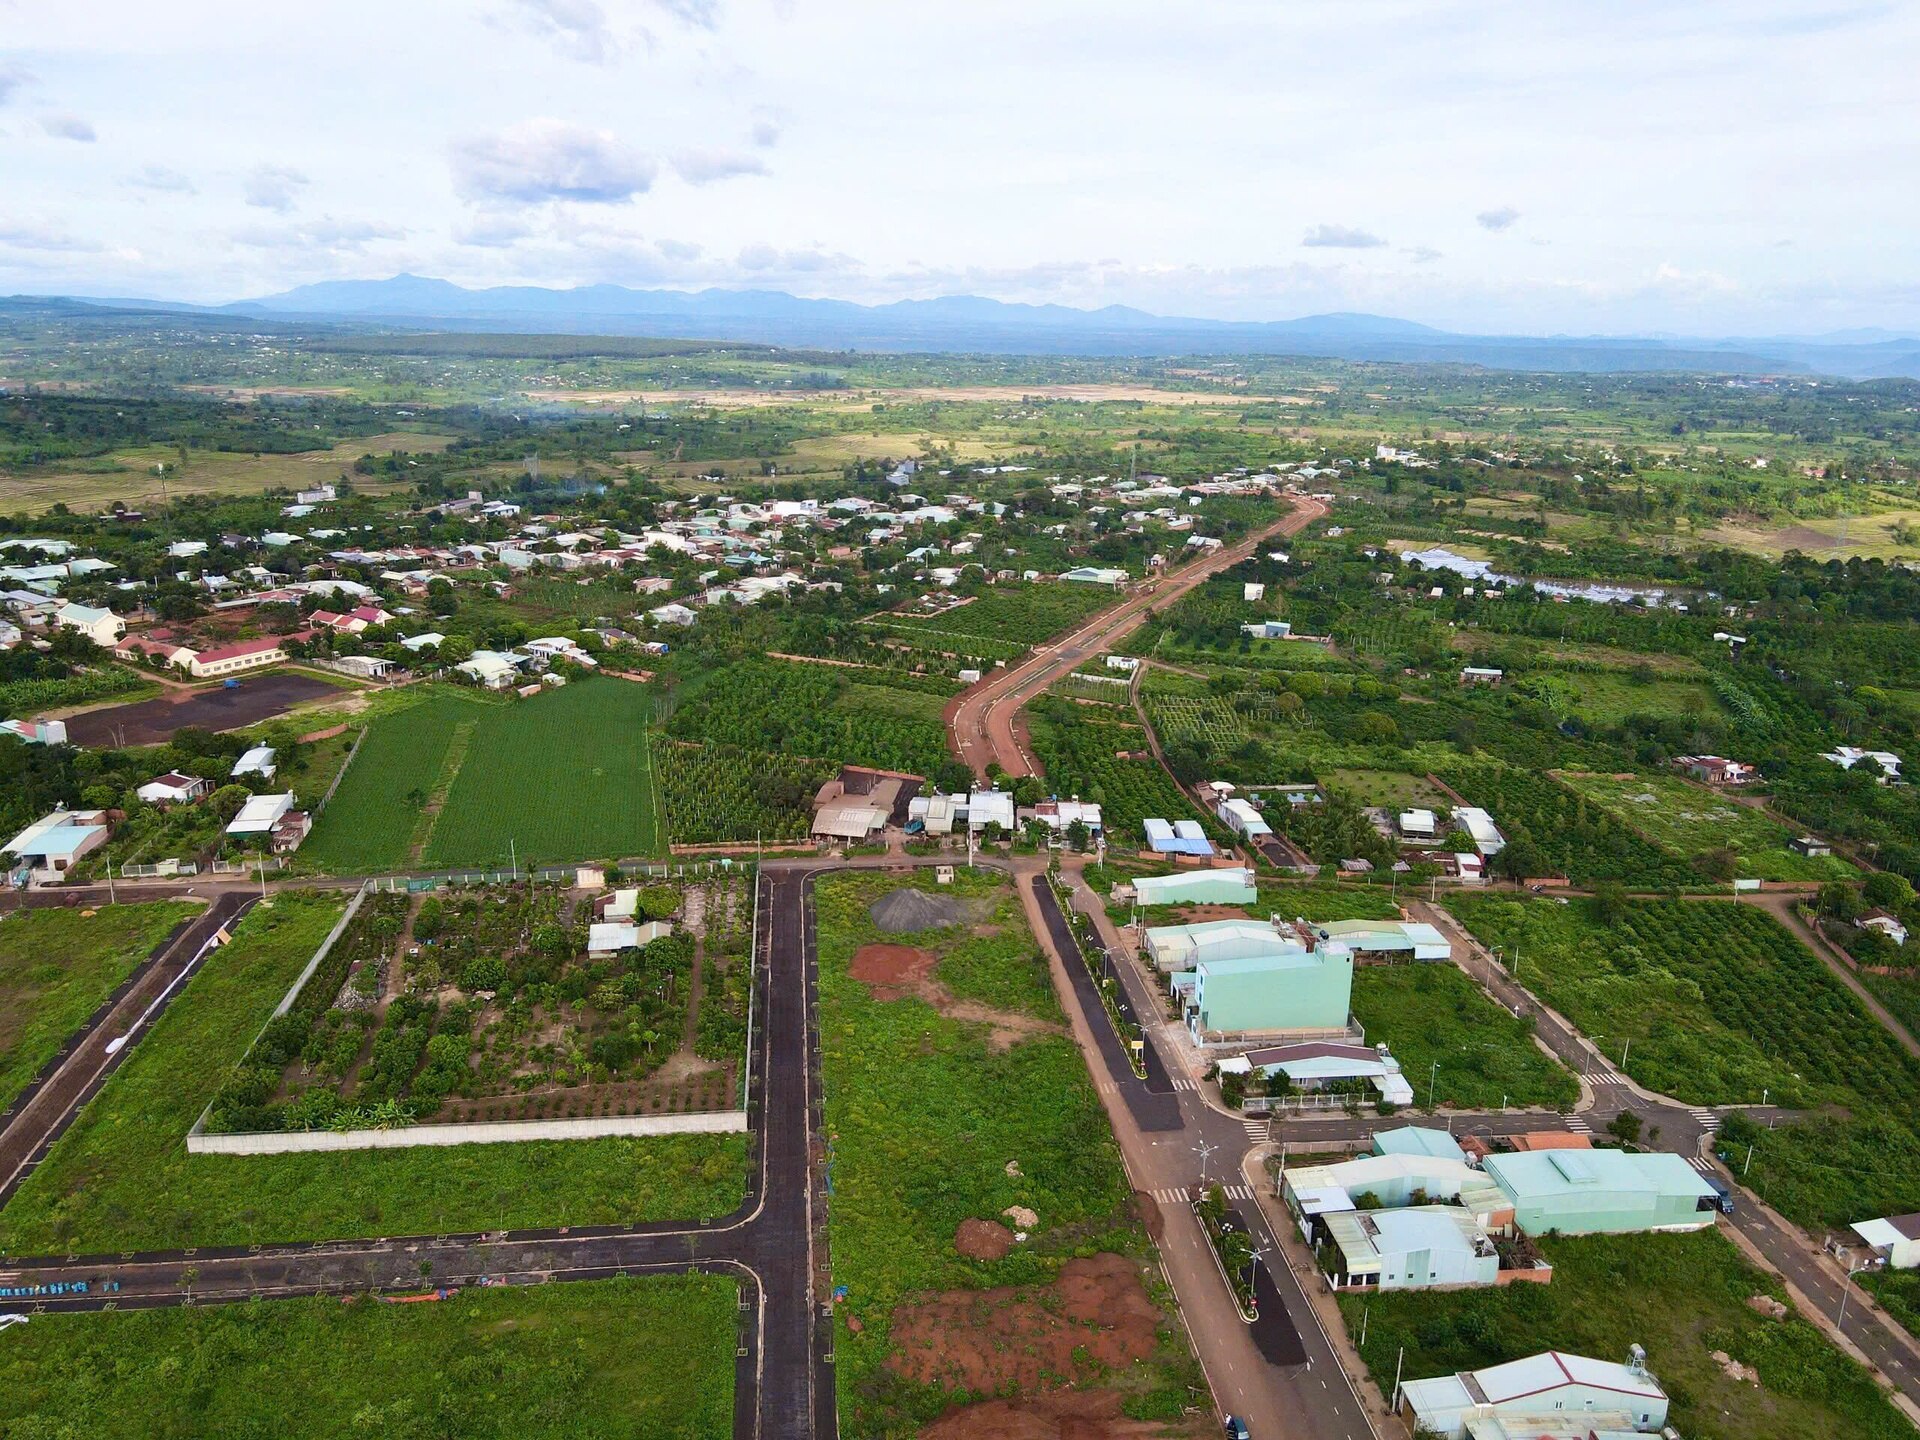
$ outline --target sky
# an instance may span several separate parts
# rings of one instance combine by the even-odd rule
[[[1829,0],[1196,0],[332,0],[298,7],[205,0],[0,0],[0,290],[227,302],[319,280],[417,273],[462,283],[773,289],[866,302],[951,294],[1249,320],[1363,310],[1476,333],[1758,335],[1920,327],[1920,128],[1911,82],[1920,65],[1920,5]]]

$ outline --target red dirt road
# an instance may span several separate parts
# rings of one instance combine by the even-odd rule
[[[1148,608],[1178,599],[1207,578],[1248,558],[1272,538],[1294,535],[1329,512],[1325,504],[1300,497],[1287,497],[1293,509],[1286,518],[1230,547],[1225,547],[1153,582],[1069,632],[1039,647],[1021,664],[993,672],[949,702],[944,717],[952,752],[984,779],[988,764],[997,762],[1010,776],[1042,774],[1016,717],[1026,700],[1094,654],[1128,635],[1143,622]]]

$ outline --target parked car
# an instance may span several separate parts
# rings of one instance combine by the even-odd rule
[[[1237,1416],[1230,1415],[1225,1419],[1224,1432],[1227,1440],[1250,1440],[1250,1432],[1245,1422]]]

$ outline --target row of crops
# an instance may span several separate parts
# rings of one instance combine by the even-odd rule
[[[1699,883],[1697,874],[1678,858],[1656,847],[1614,816],[1602,805],[1570,790],[1548,775],[1497,765],[1458,764],[1441,770],[1437,777],[1473,803],[1491,811],[1511,846],[1524,846],[1530,854],[1529,873],[1562,873],[1576,883],[1615,881],[1641,888],[1685,887]]]
[[[696,696],[675,713],[666,727],[671,737],[763,753],[796,756],[931,775],[948,754],[936,697],[902,692],[903,697],[931,703],[875,706],[868,686],[858,684],[837,668],[766,660],[737,662],[703,684]]]
[[[1015,643],[1024,648],[1046,641],[1115,601],[1113,593],[1105,588],[1064,583],[1035,583],[991,590],[962,605],[928,617],[888,614],[884,623],[929,629],[952,636],[971,636]]]
[[[775,843],[805,839],[811,824],[811,797],[833,772],[833,766],[803,758],[660,738],[654,743],[654,759],[664,831],[671,844],[711,844],[731,841]]]
[[[1148,741],[1141,727],[1095,717],[1103,713],[1067,700],[1044,695],[1026,708],[1033,751],[1045,770],[1049,789],[1061,795],[1073,794],[1102,805],[1105,828],[1118,847],[1141,841],[1143,819],[1154,817],[1170,819],[1192,818],[1195,809],[1155,760],[1149,758],[1119,758],[1121,754],[1145,756]]]

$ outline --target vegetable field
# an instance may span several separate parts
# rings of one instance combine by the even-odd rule
[[[1907,1114],[1920,1100],[1920,1062],[1908,1056],[1812,953],[1761,909],[1728,901],[1622,902],[1616,924],[1605,924],[1598,902],[1553,903],[1463,894],[1447,904],[1479,939],[1520,957],[1521,980],[1616,1055],[1631,1042],[1626,1069],[1641,1084],[1693,1104],[1755,1104],[1766,1094],[1775,1105],[1812,1106],[1830,1104]]]
[[[1102,587],[1055,583],[1032,583],[991,589],[965,604],[929,617],[889,613],[881,619],[890,626],[952,636],[988,638],[1031,647],[1065,631],[1082,619],[1116,602],[1114,593]]]
[[[1691,858],[1722,847],[1736,851],[1738,876],[1774,880],[1825,880],[1855,875],[1854,867],[1837,857],[1805,857],[1787,848],[1794,833],[1761,811],[1692,786],[1672,776],[1618,776],[1572,772],[1559,777],[1566,786],[1605,808],[1608,812],[1661,847]]]
[[[905,689],[891,695],[886,706],[876,705],[869,671],[858,684],[831,667],[760,660],[739,662],[709,679],[667,722],[667,734],[682,740],[930,775],[947,757],[939,697]]]
[[[1414,964],[1360,967],[1355,971],[1351,1005],[1370,1043],[1388,1043],[1422,1105],[1430,1100],[1459,1108],[1491,1109],[1503,1106],[1571,1106],[1578,1098],[1578,1085],[1571,1074],[1532,1043],[1532,1027],[1489,999],[1468,975],[1450,964]]]

